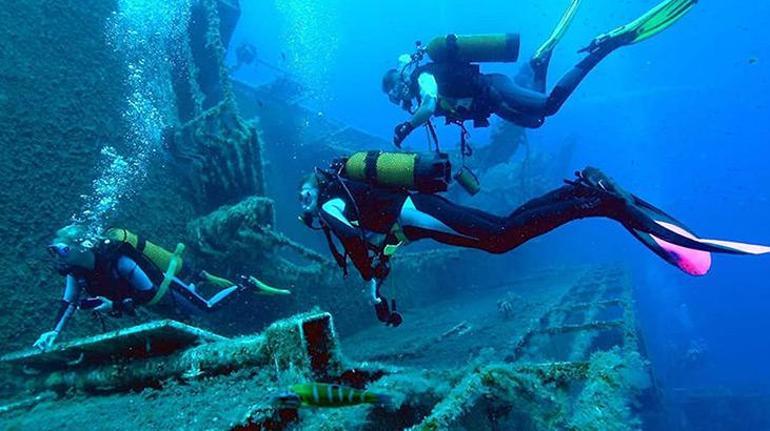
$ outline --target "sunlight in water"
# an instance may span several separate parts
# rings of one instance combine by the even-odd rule
[[[339,44],[338,32],[340,28],[339,9],[343,6],[339,0],[276,0],[275,7],[285,20],[286,28],[283,36],[287,47],[286,58],[293,71],[308,88],[313,98],[320,102],[328,102],[332,96],[326,91],[332,78],[331,70],[335,69]]]
[[[126,92],[125,107],[122,115],[126,125],[126,132],[119,150],[112,146],[104,146],[101,151],[102,157],[97,178],[93,180],[91,193],[84,196],[85,207],[75,219],[86,224],[92,236],[99,233],[122,201],[136,193],[146,173],[148,163],[152,156],[159,154],[163,130],[170,125],[173,117],[174,97],[169,78],[172,64],[185,59],[175,48],[186,34],[187,24],[189,18],[190,0],[172,0],[160,2],[149,0],[119,0],[117,9],[106,23],[106,36],[109,44],[125,63],[125,75],[123,80]]]

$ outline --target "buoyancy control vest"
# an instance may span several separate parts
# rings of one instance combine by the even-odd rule
[[[112,228],[104,233],[105,239],[99,244],[96,255],[103,259],[114,263],[119,255],[126,255],[136,262],[148,276],[153,283],[158,286],[158,290],[154,297],[149,301],[150,305],[157,303],[165,294],[172,279],[181,273],[183,268],[183,260],[181,255],[185,248],[181,243],[173,253],[125,229],[119,228]]]
[[[473,120],[477,127],[488,125],[488,118],[494,110],[490,97],[489,85],[480,71],[478,63],[491,62],[514,62],[518,59],[520,44],[518,33],[502,33],[498,34],[464,35],[451,34],[433,38],[420,52],[427,54],[433,62],[415,68],[409,76],[410,95],[421,103],[418,79],[421,74],[428,73],[435,77],[438,87],[438,97],[435,115],[447,117],[447,122]],[[471,99],[470,105],[458,102],[462,99]],[[413,57],[418,64],[422,55],[418,53]]]
[[[385,244],[385,248],[379,251],[384,256],[389,257],[396,249],[392,246],[406,241],[397,224],[400,210],[410,192],[433,193],[446,191],[451,180],[451,164],[447,154],[439,153],[413,153],[368,151],[354,153],[347,157],[339,158],[332,163],[329,171],[321,171],[326,178],[322,183],[320,201],[327,201],[334,198],[340,198],[346,201],[346,216],[363,230],[361,240],[365,242],[363,235],[364,230],[392,235],[397,244]],[[347,276],[347,249],[344,254],[339,251],[332,240],[330,228],[323,222],[320,226],[324,232],[330,249],[337,263]]]
[[[174,258],[174,253],[167,250],[126,229],[118,228],[111,228],[105,234],[104,244],[116,246],[124,251],[128,251],[132,257],[140,257],[155,268],[156,272],[164,273],[168,270],[171,263]],[[182,264],[181,260],[175,270],[174,276],[181,272]]]
[[[410,94],[421,104],[419,81],[420,74],[427,73],[433,75],[438,87],[437,101],[435,115],[445,117],[449,121],[485,120],[492,114],[493,110],[489,95],[490,91],[486,81],[480,71],[478,64],[466,63],[429,63],[415,68],[410,77]],[[470,105],[466,106],[457,102],[463,99],[471,99]]]
[[[94,265],[93,269],[86,271],[77,271],[72,274],[78,279],[85,282],[82,286],[90,297],[103,296],[115,302],[120,302],[131,296],[131,287],[127,281],[118,275],[117,268],[117,261],[120,255],[115,249],[98,247],[94,251]]]

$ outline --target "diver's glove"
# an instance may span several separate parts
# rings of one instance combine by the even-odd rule
[[[42,333],[36,342],[35,342],[33,346],[38,349],[42,351],[46,351],[50,349],[54,345],[55,341],[59,334],[59,332],[55,330]]]
[[[414,126],[411,122],[407,121],[396,126],[394,130],[394,135],[393,142],[396,147],[401,148],[401,144],[406,137],[414,130]]]
[[[381,281],[375,278],[371,280],[372,295],[374,302],[374,306],[377,318],[387,326],[397,327],[403,322],[403,318],[400,313],[396,310],[396,304],[395,300],[391,300],[390,304],[386,298],[379,293],[380,282]]]
[[[96,299],[102,302],[101,304],[92,308],[93,311],[98,312],[103,312],[105,313],[113,311],[115,308],[113,302],[109,299],[105,297],[101,296],[97,296]]]
[[[133,298],[127,298],[117,302],[115,302],[103,296],[98,296],[95,298],[88,298],[85,303],[81,301],[81,309],[89,309],[96,313],[104,313],[112,317],[122,317],[124,314],[129,316],[136,317],[136,304]]]
[[[113,311],[109,314],[117,317],[121,317],[123,313],[132,317],[136,317],[136,304],[133,298],[127,298],[116,304],[113,305]]]
[[[394,299],[389,303],[386,297],[380,295],[378,298],[379,302],[374,305],[377,318],[387,326],[397,327],[403,322],[403,318],[396,308],[396,303]]]

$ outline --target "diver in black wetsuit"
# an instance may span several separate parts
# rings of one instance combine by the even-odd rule
[[[636,20],[597,37],[583,51],[588,55],[561,78],[550,93],[546,93],[546,77],[553,50],[573,19],[581,0],[572,0],[560,22],[549,37],[522,68],[514,80],[503,74],[485,74],[480,72],[478,63],[489,61],[514,61],[518,53],[518,39],[484,41],[484,36],[462,36],[450,35],[440,42],[441,55],[432,62],[420,65],[425,51],[431,56],[431,45],[413,55],[404,54],[399,59],[399,67],[386,72],[382,81],[382,89],[391,101],[412,114],[411,118],[395,127],[393,142],[398,146],[417,127],[424,124],[433,116],[445,117],[448,122],[460,123],[471,119],[476,127],[486,127],[490,115],[495,114],[507,121],[523,127],[536,128],[542,125],[546,117],[554,115],[592,69],[603,59],[618,48],[643,41],[670,27],[696,4],[698,0],[665,0]],[[494,49],[499,50],[504,59],[494,59]],[[486,60],[479,60],[474,57],[475,53]]]
[[[390,272],[390,256],[396,247],[416,240],[431,239],[449,245],[485,250],[491,253],[505,253],[531,239],[544,234],[570,221],[587,217],[605,217],[618,221],[646,246],[665,260],[692,275],[703,275],[709,270],[711,262],[710,252],[742,254],[764,254],[770,252],[770,247],[698,238],[680,223],[660,210],[622,189],[599,170],[590,167],[576,174],[578,179],[522,205],[507,216],[498,216],[475,209],[458,205],[436,194],[415,192],[404,189],[379,187],[370,183],[349,180],[339,175],[340,170],[329,172],[318,170],[303,183],[300,193],[304,222],[311,228],[317,219],[327,236],[333,256],[345,271],[348,256],[365,281],[369,281],[377,317],[388,325],[398,326],[403,320],[395,309],[395,302],[389,303],[380,292],[380,285]],[[344,254],[338,251],[332,240],[332,234],[340,241],[344,249]]]
[[[137,306],[158,306],[162,309],[171,307],[187,312],[198,310],[208,312],[216,310],[247,289],[258,293],[287,295],[289,291],[270,287],[253,277],[240,276],[237,283],[203,271],[193,271],[181,259],[181,248],[173,254],[150,242],[124,229],[111,228],[97,241],[86,239],[87,229],[80,225],[71,225],[59,230],[55,239],[48,247],[58,272],[67,278],[61,305],[57,314],[55,328],[42,334],[36,342],[35,347],[45,350],[51,347],[69,319],[77,309],[108,313],[116,317],[125,314],[134,315]],[[221,289],[208,300],[197,291],[197,286],[208,284]]]

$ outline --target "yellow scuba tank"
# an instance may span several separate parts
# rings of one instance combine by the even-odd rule
[[[428,153],[424,154],[376,151],[356,152],[346,159],[342,160],[343,164],[341,172],[342,176],[352,180],[364,182],[386,188],[399,188],[426,193],[433,193],[446,191],[451,180],[451,164],[447,154],[439,153]]]
[[[436,37],[427,44],[425,51],[433,62],[457,62],[466,63],[489,62],[514,62],[518,59],[520,44],[519,34],[514,33],[502,33],[498,34],[464,35],[448,34],[450,35]]]
[[[111,228],[104,234],[107,240],[126,244],[132,247],[160,270],[161,272],[166,273],[174,262],[173,275],[178,275],[182,271],[183,262],[180,255],[171,252],[153,243],[148,241],[125,229],[117,228]]]

